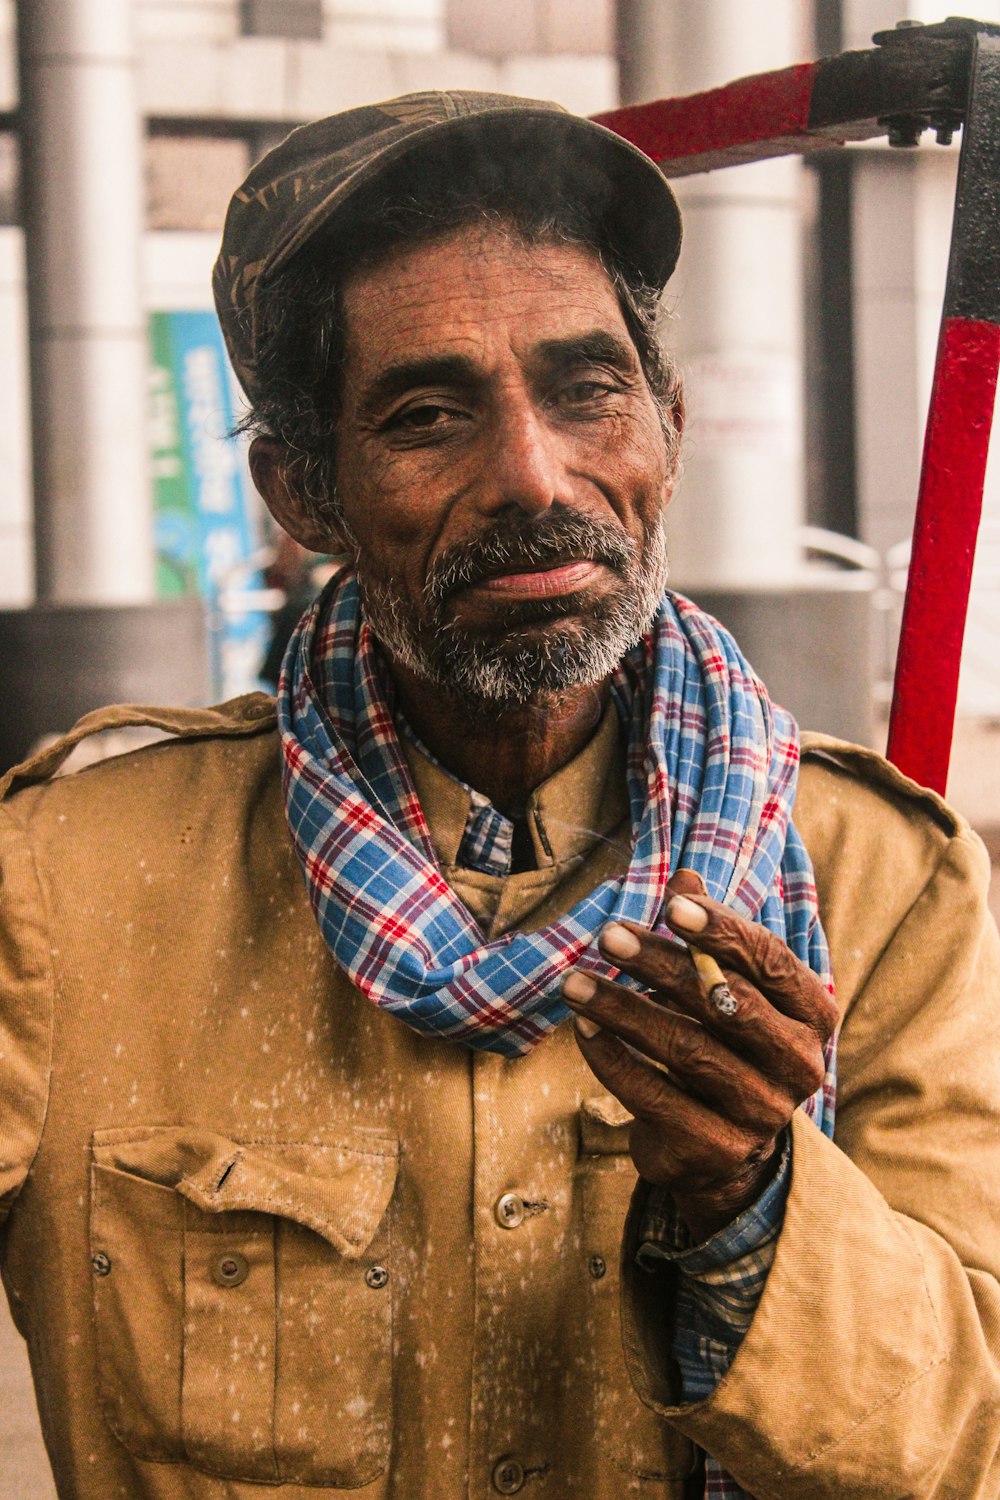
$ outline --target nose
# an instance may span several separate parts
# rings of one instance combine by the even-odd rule
[[[486,458],[488,510],[495,512],[515,506],[526,514],[541,514],[557,502],[570,500],[568,474],[558,438],[525,390],[504,392],[492,422]]]

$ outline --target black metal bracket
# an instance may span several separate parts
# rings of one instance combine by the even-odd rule
[[[981,36],[1000,36],[1000,26],[978,22],[961,17],[950,17],[943,22],[929,25],[918,22],[900,22],[895,29],[876,32],[872,39],[876,45],[893,51],[894,55],[905,60],[915,48],[927,48],[943,41],[956,42],[966,48]],[[955,130],[963,123],[963,112],[959,102],[943,99],[920,111],[888,112],[879,117],[879,123],[886,127],[889,144],[894,147],[911,148],[918,145],[923,132],[929,128],[934,130],[938,145],[951,145]]]

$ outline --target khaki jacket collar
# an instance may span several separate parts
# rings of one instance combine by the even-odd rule
[[[537,868],[543,870],[583,856],[599,841],[617,832],[629,813],[624,738],[617,712],[612,701],[605,710],[595,733],[582,750],[536,789],[526,808]],[[401,742],[430,830],[432,841],[442,867],[454,867],[471,808],[472,789],[444,770],[417,747],[408,736],[401,736]]]

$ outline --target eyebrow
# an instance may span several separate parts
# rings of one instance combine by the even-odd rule
[[[424,358],[393,363],[381,371],[362,392],[359,404],[365,412],[377,411],[393,400],[420,386],[433,385],[468,388],[481,383],[483,375],[472,360],[462,355],[431,355]]]
[[[595,329],[579,335],[573,335],[563,339],[545,340],[537,346],[534,356],[550,367],[562,369],[581,363],[606,365],[623,374],[634,373],[638,368],[637,352],[630,340],[624,340],[605,330]]]
[[[417,387],[439,385],[468,390],[481,386],[484,380],[482,368],[466,355],[443,354],[391,363],[377,375],[363,391],[359,403],[363,412],[374,413]],[[637,353],[631,343],[603,330],[596,329],[581,334],[541,341],[531,352],[531,363],[543,366],[547,373],[559,372],[579,364],[600,364],[608,366],[625,375],[634,373],[638,365]]]

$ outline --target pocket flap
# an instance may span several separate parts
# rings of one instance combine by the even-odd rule
[[[608,1093],[583,1099],[580,1108],[580,1126],[581,1148],[584,1155],[627,1153],[629,1132],[634,1117],[616,1097]]]
[[[348,1260],[360,1257],[372,1240],[391,1199],[397,1175],[399,1148],[397,1139],[377,1131],[358,1132],[351,1140],[323,1139],[306,1142],[265,1141],[237,1142],[203,1128],[181,1126],[99,1131],[94,1134],[94,1158],[99,1164],[174,1190],[206,1212],[257,1211],[295,1221],[315,1231]]]

